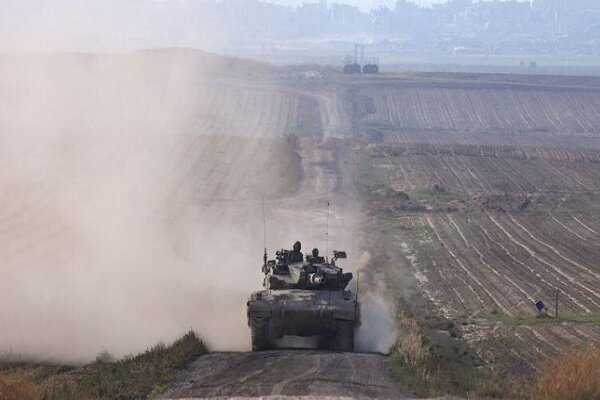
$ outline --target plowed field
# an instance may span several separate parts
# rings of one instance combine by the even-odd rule
[[[466,146],[399,145],[365,149],[363,176],[378,211],[398,219],[387,224],[394,228],[395,243],[410,261],[419,286],[435,306],[449,319],[464,321],[463,333],[488,359],[509,361],[503,366],[518,365],[520,371],[530,371],[546,359],[570,348],[592,343],[600,344],[600,269],[597,264],[600,244],[600,220],[597,173],[599,152],[592,150]],[[534,303],[541,299],[547,304],[552,316],[558,294],[559,319],[537,319]]]
[[[600,131],[600,89],[594,84],[586,88],[584,79],[579,85],[572,81],[554,83],[557,79],[539,78],[539,82],[528,84],[526,77],[511,83],[508,76],[504,82],[487,80],[482,76],[457,78],[451,76],[409,75],[400,79],[381,79],[351,85],[348,92],[355,118],[357,132],[370,140],[409,143],[464,143],[499,145],[509,144],[542,146],[550,141],[558,145],[578,146],[596,137]]]

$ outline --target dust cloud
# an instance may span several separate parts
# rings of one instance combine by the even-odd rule
[[[4,55],[0,64],[0,329],[0,357],[47,359],[60,362],[86,362],[105,349],[116,357],[144,350],[160,341],[172,341],[189,329],[195,329],[213,350],[248,350],[251,342],[244,309],[248,293],[261,288],[262,276],[263,223],[261,198],[265,198],[269,253],[302,239],[305,252],[312,248],[346,250],[351,258],[341,265],[349,270],[361,268],[352,264],[360,218],[352,199],[344,201],[347,193],[336,193],[341,168],[335,166],[334,148],[315,132],[313,137],[294,141],[280,132],[293,130],[301,100],[271,82],[247,77],[267,68],[216,57],[197,51],[172,49],[107,55],[73,54]],[[357,335],[359,350],[386,352],[395,334],[392,311],[378,295],[378,287],[361,292],[363,325]],[[324,240],[329,220],[329,241]]]
[[[205,83],[201,61],[180,58],[176,53],[166,57],[141,53],[117,56],[53,55],[3,56],[0,78],[0,349],[1,356],[45,358],[69,363],[93,359],[102,348],[117,356],[139,351],[160,341],[171,341],[191,328],[201,333],[212,349],[243,350],[250,347],[245,315],[245,297],[260,284],[261,235],[256,234],[258,203],[241,201],[222,208],[219,197],[257,197],[250,185],[262,177],[260,168],[250,163],[265,142],[211,136],[218,119],[205,126],[203,95],[216,91]],[[228,114],[227,119],[244,118],[243,112]],[[221,109],[234,108],[234,104],[223,103]]]
[[[393,345],[396,343],[398,335],[398,326],[396,322],[393,302],[388,299],[388,291],[385,287],[381,279],[374,280],[369,279],[366,283],[364,279],[359,284],[359,299],[361,306],[361,324],[357,331],[355,339],[355,346],[357,351],[370,352],[375,352],[388,354]],[[371,261],[371,254],[365,250],[358,258],[355,267],[359,275],[367,273],[367,269]]]

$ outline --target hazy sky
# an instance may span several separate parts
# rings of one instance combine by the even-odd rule
[[[328,3],[334,2],[339,3],[343,3],[359,7],[364,10],[386,6],[392,8],[396,4],[397,0],[333,0],[328,0]],[[267,0],[267,1],[275,3],[290,5],[298,5],[307,2],[317,2],[320,0]],[[414,0],[415,3],[420,4],[425,4],[442,3],[446,2],[446,0]]]
[[[0,0],[0,51],[93,51],[128,50],[134,48],[177,46],[216,49],[220,48],[230,26],[224,25],[215,26],[204,30],[204,34],[200,35],[195,27],[202,18],[200,4],[216,0],[149,0],[130,1],[110,0],[89,1],[71,0],[58,0],[51,2],[44,0]],[[364,11],[383,6],[393,7],[398,0],[328,0],[360,7]],[[193,17],[178,15],[179,6],[186,2],[195,4]],[[320,0],[263,0],[268,2],[292,5],[299,5],[305,2],[316,2]],[[421,4],[429,4],[445,0],[413,0]],[[213,22],[210,19],[201,24],[205,26]]]

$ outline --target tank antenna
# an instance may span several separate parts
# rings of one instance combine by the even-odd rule
[[[356,291],[355,310],[355,319],[357,316],[358,307],[359,293],[359,285],[360,271],[357,271],[356,286]]]
[[[264,194],[261,195],[262,201],[262,206],[263,228],[264,250],[263,262],[264,261],[263,267],[263,271],[266,275],[267,271],[267,239],[266,222],[265,209]]]
[[[329,219],[329,215],[330,203],[328,200],[327,204],[327,208],[326,225],[326,230],[325,237],[326,241],[325,248],[326,261],[328,264],[328,235]]]
[[[268,294],[268,298],[270,298],[271,291],[270,290],[270,282],[266,279],[269,271],[267,261],[268,261],[267,248],[267,238],[266,221],[265,210],[264,193],[262,193],[261,196],[262,207],[263,225],[264,252],[263,259],[263,265],[262,270],[265,275],[265,279],[264,284],[267,290]]]

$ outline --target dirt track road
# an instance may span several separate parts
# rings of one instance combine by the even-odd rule
[[[392,376],[385,356],[373,354],[332,353],[316,351],[283,350],[255,353],[214,353],[201,357],[191,365],[184,378],[163,396],[168,399],[245,397],[250,398],[270,396],[277,398],[301,397],[306,398],[338,398],[342,397],[363,398],[410,398],[410,392],[399,384]]]
[[[392,377],[387,357],[378,354],[338,353],[310,350],[281,350],[256,353],[230,352],[212,353],[201,357],[188,367],[183,378],[166,392],[163,397],[169,399],[225,398],[329,398],[411,398],[411,392]],[[328,200],[332,205],[329,217],[330,249],[335,248],[347,249],[356,259],[359,255],[354,253],[358,222],[360,218],[359,212],[353,202],[355,193],[348,176],[347,161],[337,147],[326,139],[322,143],[314,138],[302,138],[298,150],[302,160],[303,178],[294,196],[268,202],[268,219],[282,223],[269,223],[270,237],[279,238],[293,233],[285,243],[290,242],[297,237],[303,239],[309,249],[316,245],[322,248],[326,223]],[[354,267],[350,262],[343,266],[351,271]]]

